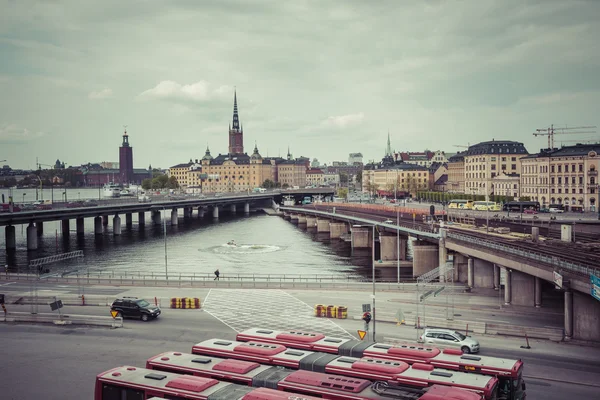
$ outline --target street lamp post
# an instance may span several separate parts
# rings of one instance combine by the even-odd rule
[[[395,189],[395,202],[397,218],[397,282],[399,285],[400,281],[400,247],[399,226],[399,206],[397,198],[397,190],[398,178],[398,174],[396,174]]]
[[[372,308],[373,314],[372,312],[373,318],[373,329],[372,338],[375,343],[376,341],[376,320],[375,297],[375,224],[372,227],[372,233],[373,237],[372,242],[372,302],[373,306]]]
[[[166,280],[168,280],[168,266],[167,245],[167,240],[166,219],[166,210],[164,206],[163,209],[163,229],[164,243],[165,263],[165,272]]]
[[[25,203],[25,199],[26,193],[23,193],[23,203]]]

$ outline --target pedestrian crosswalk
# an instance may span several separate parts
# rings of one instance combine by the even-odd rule
[[[204,310],[230,327],[237,332],[257,327],[276,330],[290,330],[295,329],[314,332],[320,332],[328,336],[344,338],[353,338],[350,334],[333,320],[315,317],[311,306],[282,290],[260,289],[212,289],[206,298],[203,305]]]

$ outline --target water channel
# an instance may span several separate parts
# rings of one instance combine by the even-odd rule
[[[247,218],[241,213],[233,216],[226,212],[221,213],[219,221],[213,221],[210,215],[200,220],[195,212],[193,218],[184,220],[181,209],[179,224],[173,227],[167,219],[166,235],[167,241],[167,267],[169,275],[177,273],[188,274],[194,273],[211,274],[218,268],[223,276],[229,274],[269,274],[324,275],[355,279],[371,279],[371,249],[352,251],[350,243],[336,240],[330,242],[327,235],[308,232],[279,217],[266,215],[261,212],[252,213]],[[77,236],[75,232],[75,219],[70,222],[70,235],[62,235],[60,221],[44,222],[44,234],[38,240],[38,250],[27,252],[26,247],[26,226],[16,226],[17,251],[13,254],[6,255],[4,229],[0,229],[0,265],[8,264],[10,271],[26,271],[30,260],[69,251],[84,250],[84,260],[51,264],[51,271],[80,270],[124,271],[128,273],[165,274],[165,253],[163,225],[153,226],[146,212],[146,228],[140,229],[137,223],[137,213],[133,213],[133,228],[128,229],[123,225],[122,235],[114,236],[112,232],[112,215],[102,235],[93,235],[93,218],[85,218],[85,235]],[[98,197],[97,189],[81,189],[78,194],[82,199]],[[226,245],[231,240],[235,240],[237,247]],[[377,271],[379,279],[389,274]]]

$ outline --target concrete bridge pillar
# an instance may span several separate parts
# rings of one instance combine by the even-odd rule
[[[213,209],[213,217],[214,219],[218,219],[219,217],[219,208],[218,206],[214,206]]]
[[[564,293],[564,324],[565,340],[569,340],[573,338],[573,292],[570,290],[566,290]]]
[[[440,273],[439,282],[446,282],[447,278],[446,261],[447,263],[448,253],[447,249],[445,245],[445,229],[440,229],[441,237],[438,245],[439,247],[438,253],[439,257],[439,268]]]
[[[580,340],[598,342],[600,341],[600,302],[588,294],[577,292],[571,292],[572,300],[571,304],[572,308],[570,313],[567,313],[567,296],[565,292],[565,333],[567,330],[567,315],[570,315],[572,330],[572,338]]]
[[[317,218],[315,217],[308,216],[306,217],[307,229],[312,229],[316,228],[317,220]]]
[[[236,214],[237,210],[237,208],[235,204],[231,204],[230,207],[230,213],[232,214]]]
[[[130,213],[126,213],[125,216],[126,222],[126,226],[127,228],[131,228],[132,226],[132,214]]]
[[[174,208],[174,209],[171,210],[171,225],[175,226],[178,225],[178,210]]]
[[[296,224],[298,223],[298,214],[290,214],[290,219],[291,223]]]
[[[484,260],[478,259],[474,259],[474,274],[473,279],[474,287],[485,288],[494,288],[494,264]]]
[[[38,247],[37,230],[34,224],[30,223],[27,228],[27,250],[37,250]]]
[[[494,288],[495,290],[499,290],[500,286],[500,270],[498,265],[494,264],[493,266],[494,268],[493,272],[494,276],[493,275],[494,283]]]
[[[469,256],[468,261],[468,262],[467,283],[469,288],[473,288],[474,286],[474,259],[470,257]]]
[[[510,305],[512,300],[512,272],[510,269],[503,267],[505,270],[505,286],[504,297],[505,305]]]
[[[39,236],[43,236],[43,222],[39,221],[35,223],[37,231],[37,235]]]
[[[250,203],[246,202],[244,205],[244,212],[245,214],[249,214],[250,212]]]
[[[161,223],[161,217],[160,212],[159,210],[155,210],[151,212],[151,217],[153,225],[160,225]]]
[[[369,227],[351,227],[351,244],[352,248],[372,248],[372,229]]]
[[[542,294],[541,279],[538,277],[534,277],[535,287],[535,307],[537,308],[541,308],[542,302]]]
[[[141,211],[142,212],[138,212],[138,225],[141,227],[145,226],[145,212]]]
[[[15,226],[9,225],[5,227],[6,246],[6,250],[8,251],[15,250],[16,248],[16,241]]]
[[[337,239],[341,238],[342,235],[347,233],[347,227],[346,223],[340,222],[330,222],[329,225],[330,238],[333,239]],[[306,222],[308,227],[308,223],[309,217],[306,217]]]
[[[192,214],[192,208],[186,207],[183,208],[183,213],[184,219],[187,219],[191,218]]]
[[[102,224],[105,226],[107,226],[109,221],[109,216],[107,215],[103,215],[102,218]]]
[[[68,219],[64,219],[66,220],[61,220],[61,226],[62,234],[65,235],[69,235],[70,233],[70,220]]]
[[[379,238],[380,242],[380,259],[383,261],[398,261],[398,239],[396,235],[386,234],[380,234]]]
[[[121,235],[121,219],[118,214],[113,217],[113,234],[116,235]]]
[[[464,254],[456,253],[454,257],[454,281],[464,283],[468,281],[468,259]]]
[[[329,226],[330,221],[326,219],[317,218],[317,232],[320,233],[327,233],[330,231]]]
[[[514,305],[535,307],[535,283],[534,276],[517,271],[512,271],[511,274],[511,303]]]
[[[97,236],[98,235],[102,234],[103,230],[102,229],[102,218],[99,216],[98,216],[94,218],[94,232]]]
[[[77,235],[81,235],[85,234],[85,231],[84,218],[81,218],[81,217],[76,219],[76,233]]]
[[[284,220],[291,220],[291,216],[290,213],[284,212],[283,216]]]
[[[302,225],[303,228],[306,228],[307,220],[306,221],[306,216],[302,215],[299,215],[298,218],[298,225]]]
[[[427,243],[422,241],[417,240],[413,242],[413,276],[416,277],[420,276],[438,267],[439,265],[439,245]]]
[[[200,218],[204,218],[205,214],[205,212],[204,208],[200,207],[198,209],[198,217]]]

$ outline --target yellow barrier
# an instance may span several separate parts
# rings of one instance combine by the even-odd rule
[[[197,309],[201,308],[201,302],[199,298],[171,298],[170,307],[170,308],[179,309]]]
[[[348,318],[347,317],[347,307],[343,306],[329,305],[326,306],[321,304],[314,305],[314,315],[317,317],[344,319]]]

